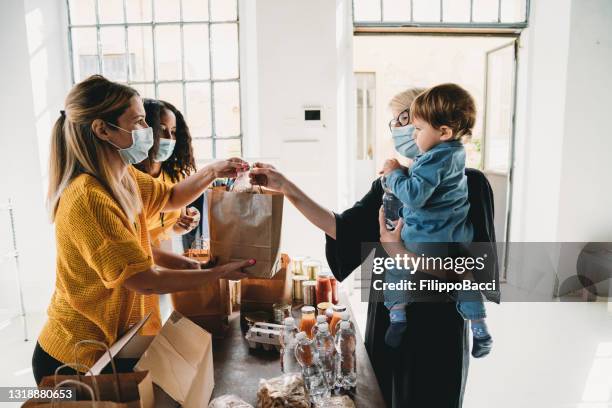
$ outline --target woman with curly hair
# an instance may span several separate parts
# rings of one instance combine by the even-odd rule
[[[196,171],[190,132],[182,113],[171,104],[165,101],[149,99],[143,101],[146,114],[146,122],[153,128],[154,142],[146,159],[136,165],[138,169],[160,180],[166,184],[172,186]],[[193,206],[185,210],[159,214],[159,216],[149,220],[148,225],[153,246],[158,247],[162,241],[170,238],[170,234],[183,235],[197,227],[200,217],[199,211]]]

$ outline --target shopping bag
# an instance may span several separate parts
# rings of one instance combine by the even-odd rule
[[[148,370],[151,375],[152,381],[165,391],[169,396],[185,408],[200,408],[208,405],[214,386],[214,374],[212,350],[212,338],[210,334],[185,317],[176,312],[173,312],[136,365],[135,370]]]
[[[258,262],[245,270],[254,277],[263,278],[271,278],[279,269],[279,256],[284,196],[281,194],[262,189],[251,192],[230,192],[217,189],[207,191],[210,234],[210,250],[212,255],[221,264],[234,261],[242,261],[255,258]]]

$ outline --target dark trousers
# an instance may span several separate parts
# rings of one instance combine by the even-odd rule
[[[37,385],[39,384],[43,377],[54,375],[56,369],[65,364],[54,358],[44,351],[38,342],[37,343],[32,358],[32,365],[34,377]],[[115,358],[115,364],[118,372],[121,373],[132,372],[134,367],[138,360],[139,359],[131,359]],[[112,373],[112,367],[109,363],[102,371],[102,374],[107,374]],[[68,369],[62,370],[62,374],[68,374],[72,371]]]

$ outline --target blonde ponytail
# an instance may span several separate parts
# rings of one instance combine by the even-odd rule
[[[132,97],[139,95],[133,88],[110,81],[99,75],[95,75],[72,87],[65,101],[65,110],[57,120],[52,130],[49,167],[49,186],[47,198],[51,221],[54,221],[62,193],[74,178],[82,174],[88,174],[96,178],[114,198],[128,217],[133,222],[142,208],[142,202],[135,181],[127,171],[119,180],[111,167],[110,155],[116,154],[112,147],[95,135],[91,125],[95,119],[101,119],[113,123],[129,107]]]

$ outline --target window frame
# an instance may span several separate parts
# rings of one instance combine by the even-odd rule
[[[70,0],[65,0],[67,19],[68,51],[71,79],[73,86],[76,79],[73,44],[73,29],[88,28],[96,28],[98,73],[103,75],[103,58],[101,36],[101,29],[108,27],[123,27],[125,40],[125,56],[127,63],[127,81],[122,83],[129,85],[154,86],[155,99],[159,99],[159,84],[180,84],[182,88],[182,112],[188,121],[187,108],[187,84],[193,83],[202,84],[209,84],[210,100],[210,124],[211,132],[210,136],[192,136],[193,141],[210,140],[212,148],[211,158],[205,158],[195,157],[196,162],[209,160],[217,158],[217,141],[240,140],[240,155],[242,155],[244,141],[243,140],[242,95],[240,70],[241,66],[240,55],[240,1],[236,0],[236,20],[211,20],[212,13],[211,0],[207,0],[208,20],[184,20],[183,11],[183,0],[178,0],[180,16],[178,21],[167,21],[157,22],[155,16],[155,6],[156,0],[151,0],[151,21],[127,22],[127,0],[122,0],[123,12],[123,22],[100,23],[100,0],[94,0],[95,12],[95,23],[85,24],[72,24]],[[212,25],[232,24],[236,26],[237,76],[232,78],[214,79],[213,72]],[[185,79],[184,25],[204,25],[208,27],[207,31],[209,75],[209,79]],[[158,65],[156,41],[156,30],[157,26],[178,26],[180,31],[181,79],[162,80],[158,79]],[[217,136],[217,126],[215,116],[215,87],[216,83],[236,83],[238,87],[238,103],[240,111],[240,124],[238,135]],[[152,36],[153,81],[133,81],[130,63],[131,59],[129,47],[129,31],[130,27],[150,27]]]
[[[355,0],[352,0],[352,13],[353,25],[356,32],[379,32],[387,30],[393,31],[395,29],[406,32],[435,32],[441,29],[445,30],[472,31],[477,32],[481,30],[495,30],[513,32],[524,29],[528,26],[531,2],[531,0],[525,0],[525,15],[523,21],[515,22],[501,22],[501,5],[504,0],[497,0],[498,4],[497,9],[497,22],[478,22],[474,21],[474,0],[470,0],[470,22],[444,22],[444,0],[439,0],[440,4],[440,16],[439,21],[419,21],[414,19],[414,0],[404,0],[410,5],[410,20],[406,21],[392,21],[384,19],[384,0],[379,0],[380,20],[376,21],[369,20],[365,21],[355,20]]]

